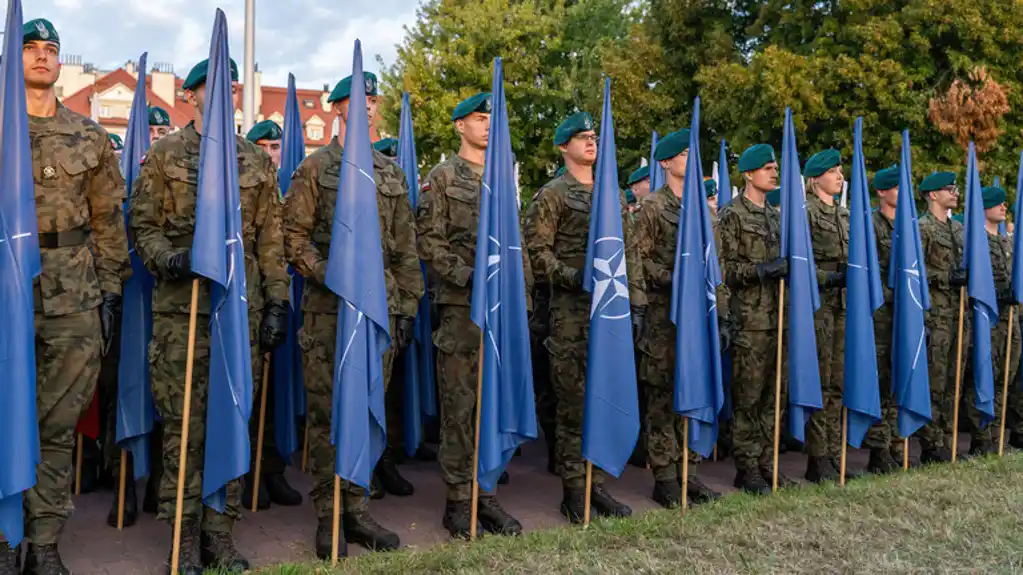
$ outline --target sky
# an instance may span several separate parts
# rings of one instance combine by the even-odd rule
[[[242,67],[244,54],[244,0],[22,0],[25,21],[40,17],[50,19],[60,36],[62,54],[78,56],[104,70],[112,70],[148,51],[149,63],[172,63],[177,76],[184,77],[195,63],[207,57],[216,7],[223,9],[228,19],[231,57]],[[286,86],[288,72],[295,74],[298,88],[320,89],[325,84],[332,85],[351,72],[353,44],[357,38],[362,40],[365,70],[379,73],[378,54],[388,66],[395,61],[397,47],[404,35],[404,26],[414,24],[419,0],[256,0],[256,25],[255,58],[263,75],[263,85]],[[6,12],[7,0],[0,0]]]

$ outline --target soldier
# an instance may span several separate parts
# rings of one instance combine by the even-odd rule
[[[712,220],[716,222],[718,214],[718,195],[717,182],[712,179],[706,179],[704,182],[704,190]]]
[[[490,125],[491,97],[490,93],[481,93],[465,100],[455,107],[451,117],[461,141],[459,152],[432,169],[422,186],[422,195],[417,219],[420,257],[438,279],[436,301],[438,306],[440,329],[433,335],[438,357],[438,378],[441,420],[439,459],[448,492],[443,524],[452,537],[469,537],[475,436],[475,411],[479,359],[480,331],[470,318],[473,270],[478,222],[480,193]],[[492,493],[480,493],[478,506],[479,522],[486,531],[499,534],[519,534],[522,528],[517,520],[504,511]],[[527,294],[533,286],[527,254],[522,252]]]
[[[184,82],[185,97],[194,110],[194,120],[184,128],[157,141],[150,150],[132,191],[130,224],[138,254],[156,279],[153,295],[153,338],[150,349],[153,396],[163,423],[164,472],[160,487],[158,519],[174,522],[181,441],[190,300],[192,288],[191,250],[195,225],[197,185],[208,61],[202,61],[191,70]],[[240,197],[254,392],[258,396],[264,353],[285,341],[289,283],[285,265],[276,170],[268,155],[239,135],[236,139]],[[227,487],[226,509],[222,515],[201,503],[209,361],[209,331],[207,327],[210,302],[209,280],[201,279],[197,313],[203,316],[196,331],[190,427],[183,500],[179,573],[201,573],[204,567],[239,572],[248,569],[248,561],[237,551],[232,536],[234,524],[241,516],[241,481],[232,481]],[[230,63],[236,107],[240,96],[236,64]]]
[[[124,148],[123,143],[121,137],[115,134],[108,134],[111,146],[115,154],[116,159],[119,161]]]
[[[171,126],[170,117],[166,110],[157,106],[151,106],[148,110],[148,120],[149,126],[150,144],[154,143],[161,138],[167,135],[171,132]]]
[[[588,335],[591,297],[583,288],[593,187],[593,167],[597,152],[597,138],[591,116],[583,111],[567,117],[555,131],[554,143],[560,150],[565,162],[565,173],[540,188],[527,210],[524,234],[533,270],[551,286],[550,334],[545,344],[550,354],[552,382],[557,395],[557,445],[564,495],[560,510],[572,523],[581,523],[584,517],[586,464],[582,456],[582,431],[585,394]],[[629,274],[629,289],[635,333],[640,333],[647,300],[643,292],[642,269],[636,253],[631,220],[623,198],[622,203],[622,222]],[[595,468],[592,475],[592,504],[595,512],[602,516],[630,516],[631,509],[613,498],[603,485],[605,473]]]
[[[284,475],[286,463],[278,451],[275,439],[274,426],[274,387],[272,383],[273,371],[271,368],[267,400],[261,468],[261,476],[257,500],[257,509],[264,510],[275,504],[285,506],[299,506],[302,501],[301,494],[290,486]],[[282,131],[278,125],[269,119],[255,124],[246,135],[246,139],[260,148],[270,156],[275,168],[279,168],[281,152]],[[242,499],[244,506],[251,506],[252,497],[253,475],[257,453],[259,416],[255,415],[250,418],[250,440],[253,469],[245,478]],[[259,414],[261,395],[254,395],[254,414]]]
[[[998,300],[998,322],[991,331],[991,343],[993,371],[995,386],[995,413],[998,418],[1002,411],[1002,390],[1005,379],[1005,347],[1011,328],[1012,340],[1010,352],[1008,380],[1012,386],[1020,361],[1020,327],[1015,313],[1010,327],[1009,320],[1009,308],[1015,304],[1012,288],[1012,239],[999,233],[998,226],[1006,220],[1006,193],[1001,187],[992,186],[983,189],[982,194],[993,276]],[[976,409],[975,395],[972,385],[966,396],[966,413],[971,425],[971,436],[970,455],[984,455],[998,452],[997,439],[993,436],[999,433],[998,424],[981,427],[980,412]]]
[[[628,178],[626,184],[631,192],[635,199],[632,203],[637,203],[649,195],[654,191],[650,189],[650,166],[642,166],[631,173]]]
[[[665,185],[648,196],[638,214],[636,226],[636,241],[645,280],[648,308],[646,332],[639,336],[637,373],[640,384],[644,387],[647,404],[644,424],[648,457],[655,481],[652,500],[667,508],[682,505],[680,471],[682,444],[682,419],[674,410],[676,328],[670,317],[673,272],[685,173],[688,160],[690,131],[683,129],[666,136],[659,141],[653,156],[665,170]],[[702,483],[693,473],[688,476],[687,494],[692,501],[698,503],[715,499],[721,496]],[[697,463],[700,459],[697,453],[689,451],[690,462]]]
[[[818,360],[823,401],[823,408],[812,415],[807,426],[806,443],[808,457],[805,479],[817,483],[837,479],[839,474],[842,439],[842,411],[844,372],[845,311],[844,303],[849,236],[849,211],[835,202],[836,194],[840,195],[844,181],[840,154],[837,150],[829,149],[811,156],[805,164],[803,174],[806,179],[806,209],[819,285],[821,305],[814,316]]]
[[[881,409],[881,421],[870,428],[862,444],[870,450],[867,468],[868,472],[878,474],[891,473],[900,467],[903,455],[903,443],[892,435],[897,429],[897,411],[893,404],[891,347],[892,343],[894,308],[894,293],[888,284],[889,267],[898,195],[900,172],[897,164],[876,173],[872,183],[878,195],[878,207],[872,215],[884,301],[884,305],[874,313],[874,327]]]
[[[772,455],[773,447],[778,307],[778,281],[788,275],[788,261],[780,256],[780,221],[778,211],[768,204],[768,194],[777,187],[778,169],[773,148],[766,144],[757,144],[744,151],[737,163],[746,185],[744,192],[720,212],[718,224],[720,261],[725,282],[731,293],[728,315],[736,331],[733,347],[733,393],[732,450],[737,469],[734,486],[755,494],[768,494],[771,489],[765,478],[772,475]]]
[[[325,286],[325,278],[341,168],[342,148],[349,108],[352,77],[348,76],[338,83],[327,99],[338,119],[339,136],[303,160],[293,176],[284,207],[284,221],[288,261],[306,280],[303,302],[304,324],[299,335],[307,395],[307,420],[314,487],[311,493],[318,521],[315,542],[316,555],[322,559],[330,557],[332,544],[333,490],[335,471],[335,449],[331,441],[334,352],[336,340],[338,297]],[[413,337],[414,318],[424,287],[415,246],[415,224],[410,205],[405,175],[397,164],[373,150],[374,178],[376,185],[392,343],[383,356],[384,382],[389,382],[394,355],[409,345]],[[369,515],[364,489],[345,481],[342,505],[344,538],[374,550],[393,550],[400,545],[399,536],[381,526]],[[354,105],[365,105],[371,121],[377,110],[377,81],[375,75],[365,72],[366,101]],[[378,472],[398,474],[393,462],[386,451],[377,468]]]
[[[931,303],[925,322],[928,338],[928,364],[932,401],[932,422],[923,428],[920,437],[922,446],[921,459],[922,463],[951,461],[953,403],[958,340],[960,289],[968,283],[968,272],[962,268],[963,224],[948,217],[948,212],[956,207],[959,196],[955,174],[950,172],[937,172],[925,178],[919,188],[921,196],[928,201],[928,212],[919,218],[920,233]],[[964,314],[963,342],[969,342],[969,337]],[[968,348],[964,345],[964,357]]]
[[[32,575],[69,574],[58,553],[58,540],[73,508],[70,496],[72,456],[76,423],[93,396],[100,367],[100,358],[117,338],[121,305],[121,285],[130,273],[123,215],[124,183],[106,132],[95,123],[62,107],[53,89],[60,73],[60,39],[53,25],[43,18],[27,22],[23,28],[23,63],[42,273],[34,283],[37,405],[41,458],[37,470],[38,482],[24,494],[25,532],[28,548],[24,573]],[[16,573],[16,552],[5,542],[0,542],[0,573]]]

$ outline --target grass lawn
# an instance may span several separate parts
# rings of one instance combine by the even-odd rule
[[[834,485],[783,490],[774,496],[761,498],[738,494],[690,511],[683,519],[677,511],[657,511],[625,520],[598,520],[588,529],[567,527],[529,533],[517,538],[486,537],[474,544],[455,542],[424,550],[365,555],[343,561],[335,572],[322,563],[273,566],[257,571],[263,575],[300,575],[326,573],[401,575],[408,573],[707,573],[778,573],[793,574],[854,573],[1023,573],[1023,453],[927,468],[894,475],[857,479],[844,488]]]

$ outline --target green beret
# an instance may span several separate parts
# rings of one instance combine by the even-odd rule
[[[623,191],[628,204],[636,204],[636,198],[631,189],[627,188]]]
[[[568,117],[557,127],[554,138],[554,144],[559,146],[567,144],[572,137],[581,132],[590,131],[594,130],[594,123],[592,118],[587,112],[579,112]]]
[[[148,109],[148,122],[151,127],[162,126],[171,126],[169,114],[162,108],[154,106]]]
[[[476,112],[489,114],[491,111],[491,93],[487,92],[482,92],[464,100],[457,105],[454,109],[451,116],[452,121],[456,121],[465,117],[472,113]]]
[[[988,209],[996,207],[1005,203],[1007,198],[1006,192],[1001,187],[995,186],[991,186],[983,188],[982,193],[984,208]]]
[[[898,164],[895,165],[877,172],[873,180],[873,186],[876,190],[885,191],[899,187],[900,177],[900,170]]]
[[[781,196],[780,197],[781,188],[777,188],[767,194],[766,197],[767,203],[772,206],[776,207],[780,206]]]
[[[809,178],[815,178],[820,176],[832,168],[840,165],[841,161],[840,151],[833,149],[828,149],[815,154],[808,159],[805,165],[803,176]]]
[[[718,191],[717,186],[717,182],[712,179],[706,179],[703,183],[706,195],[709,198],[717,195]]]
[[[182,86],[182,90],[194,90],[206,82],[209,63],[208,59],[200,62],[193,67],[187,76]],[[239,80],[238,69],[235,60],[230,59],[231,79],[235,82]]]
[[[124,148],[122,140],[118,135],[114,134],[107,134],[114,151],[120,151]]]
[[[46,19],[40,18],[29,21],[23,25],[23,43],[27,43],[31,41],[40,41],[49,42],[60,45],[60,41],[59,36],[52,23]]]
[[[351,89],[352,76],[348,76],[340,81],[334,88],[330,94],[327,101],[329,103],[340,102],[350,97]],[[376,75],[370,72],[363,72],[365,81],[365,96],[378,96],[377,88],[378,82]]]
[[[385,138],[374,143],[373,146],[376,150],[389,157],[396,158],[398,154],[398,140],[394,138]]]
[[[627,181],[627,185],[630,186],[643,180],[649,178],[649,166],[644,166],[637,169],[630,174]]]
[[[946,187],[955,185],[956,181],[956,177],[955,173],[949,172],[936,172],[924,178],[919,187],[920,194],[923,194],[940,190]]]
[[[246,136],[249,141],[254,143],[263,140],[280,140],[282,137],[282,130],[276,123],[271,120],[264,120],[255,124],[249,131]]]
[[[756,144],[746,149],[741,155],[738,161],[738,170],[743,173],[757,170],[772,162],[776,162],[775,152],[769,144]]]
[[[682,129],[671,133],[659,140],[654,152],[654,160],[659,161],[668,160],[679,155],[689,147],[690,133],[690,129]]]

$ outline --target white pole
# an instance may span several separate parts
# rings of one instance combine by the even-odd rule
[[[242,134],[247,133],[254,123],[255,101],[254,33],[255,7],[255,0],[245,0],[245,7],[244,63],[243,108]]]

